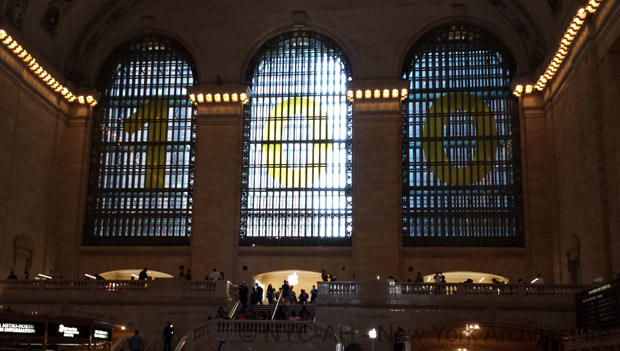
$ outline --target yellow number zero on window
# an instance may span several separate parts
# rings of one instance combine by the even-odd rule
[[[141,107],[127,119],[123,123],[123,130],[132,135],[148,124],[147,137],[149,144],[147,147],[146,165],[145,188],[164,188],[166,153],[166,146],[168,126],[168,100],[152,100]]]
[[[279,183],[283,186],[294,187],[306,187],[312,185],[326,169],[327,157],[333,146],[328,140],[328,131],[327,118],[320,104],[305,98],[295,98],[282,101],[271,110],[268,121],[263,129],[262,148],[262,163],[267,165],[269,174]],[[294,116],[305,116],[312,128],[311,139],[307,142],[313,142],[312,148],[308,152],[307,163],[301,167],[290,167],[282,154],[282,135],[290,118]]]
[[[488,106],[483,99],[475,95],[466,93],[452,93],[441,97],[433,103],[424,124],[423,133],[423,146],[425,158],[429,165],[429,170],[441,180],[446,183],[458,186],[473,185],[483,179],[491,172],[499,144],[498,140],[484,137],[495,137],[497,133],[496,121]],[[473,122],[476,128],[477,139],[473,159],[470,165],[465,167],[455,167],[444,151],[443,138],[444,129],[452,112],[458,110],[468,112],[473,118]]]

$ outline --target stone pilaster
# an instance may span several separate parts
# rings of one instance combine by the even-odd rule
[[[226,279],[234,280],[239,232],[240,197],[243,133],[243,120],[245,105],[249,96],[249,92],[247,86],[200,86],[191,91],[190,97],[195,103],[198,109],[197,126],[193,218],[190,254],[191,268],[195,279],[201,279],[215,268],[226,273]]]
[[[53,200],[51,208],[51,232],[54,236],[48,239],[56,243],[55,263],[47,268],[53,269],[54,276],[62,275],[66,279],[82,279],[79,262],[80,262],[80,248],[83,236],[88,188],[89,155],[91,147],[90,143],[92,131],[93,108],[87,104],[82,104],[75,102],[69,105],[66,126],[57,141],[55,173],[57,186],[53,191]]]
[[[401,219],[402,215],[401,196],[402,187],[401,136],[402,101],[406,95],[408,82],[397,80],[362,80],[349,84],[348,98],[353,101],[353,195],[354,209],[353,256],[356,278],[360,280],[375,279],[378,275],[383,279],[391,275],[399,278],[402,258],[402,240]]]
[[[539,272],[547,284],[561,279],[561,256],[554,249],[558,248],[557,226],[554,225],[557,211],[555,203],[555,184],[552,180],[554,166],[552,142],[542,94],[536,93],[522,96],[520,100],[521,120],[520,124],[521,132],[521,145],[524,224],[525,238],[528,260],[526,266],[529,276],[535,277]],[[552,257],[556,258],[552,263]]]

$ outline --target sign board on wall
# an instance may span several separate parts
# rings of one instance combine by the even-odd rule
[[[51,337],[77,338],[82,339],[90,339],[90,326],[80,326],[68,324],[60,323],[48,323],[48,336]]]
[[[33,322],[11,321],[0,321],[0,334],[24,335],[39,336],[44,336],[45,328],[45,324],[41,322]]]
[[[112,330],[108,329],[102,329],[94,328],[93,331],[93,337],[94,339],[110,341],[111,339],[112,334]]]

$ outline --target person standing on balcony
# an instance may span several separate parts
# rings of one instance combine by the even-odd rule
[[[147,273],[148,269],[146,268],[144,268],[139,274],[138,280],[147,280],[149,278]]]
[[[258,304],[259,297],[257,292],[256,287],[254,287],[250,296],[250,303],[251,305],[255,305]]]
[[[131,351],[143,351],[144,347],[143,339],[139,336],[139,330],[135,330],[134,334],[135,335],[130,338],[129,337],[128,346]]]
[[[166,351],[171,351],[171,342],[174,335],[174,330],[173,325],[169,321],[164,329],[162,338],[164,343],[164,347],[163,350]]]
[[[417,272],[417,274],[414,280],[415,283],[423,283],[423,278],[421,274],[421,272]]]
[[[328,281],[328,275],[324,269],[323,268],[321,275],[322,281]]]
[[[541,274],[537,274],[537,276],[534,280],[533,279],[531,283],[534,284],[544,284],[544,281],[542,277],[541,278]]]
[[[17,279],[17,277],[14,272],[15,271],[11,270],[10,275],[6,278],[9,279]]]
[[[318,296],[318,291],[315,286],[316,285],[312,285],[311,294],[310,302],[311,304],[315,304],[317,296]]]
[[[220,274],[215,267],[212,272],[208,275],[206,280],[215,281],[222,280],[219,278],[221,278]]]
[[[303,289],[301,289],[299,296],[299,301],[300,305],[305,305],[308,301],[308,297],[309,299],[308,293]]]
[[[284,280],[283,283],[281,290],[281,299],[282,303],[287,303],[290,301],[288,301],[290,297],[290,287],[287,280]]]
[[[269,305],[273,304],[273,301],[275,290],[272,286],[272,284],[269,284],[267,290],[267,295],[268,303]]]
[[[264,291],[262,287],[257,283],[256,282],[255,286],[258,297],[257,303],[261,305],[263,305],[263,299]]]
[[[247,309],[248,303],[248,296],[249,290],[244,280],[239,286],[239,298],[241,302],[243,309]]]

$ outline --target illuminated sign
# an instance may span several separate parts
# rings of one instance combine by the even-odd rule
[[[88,339],[90,335],[90,327],[86,326],[73,326],[61,323],[50,323],[48,326],[48,336],[57,337],[73,338],[77,338]]]
[[[111,340],[111,330],[94,329],[93,332],[93,338],[97,339],[108,340],[108,341]]]
[[[9,322],[8,322],[0,322],[0,333],[19,334],[37,334],[37,325],[34,323]]]
[[[80,333],[78,329],[79,328],[73,327],[65,326],[62,324],[60,324],[58,328],[58,333],[60,333],[64,336],[62,337],[73,337],[76,335],[78,335],[78,337]]]

